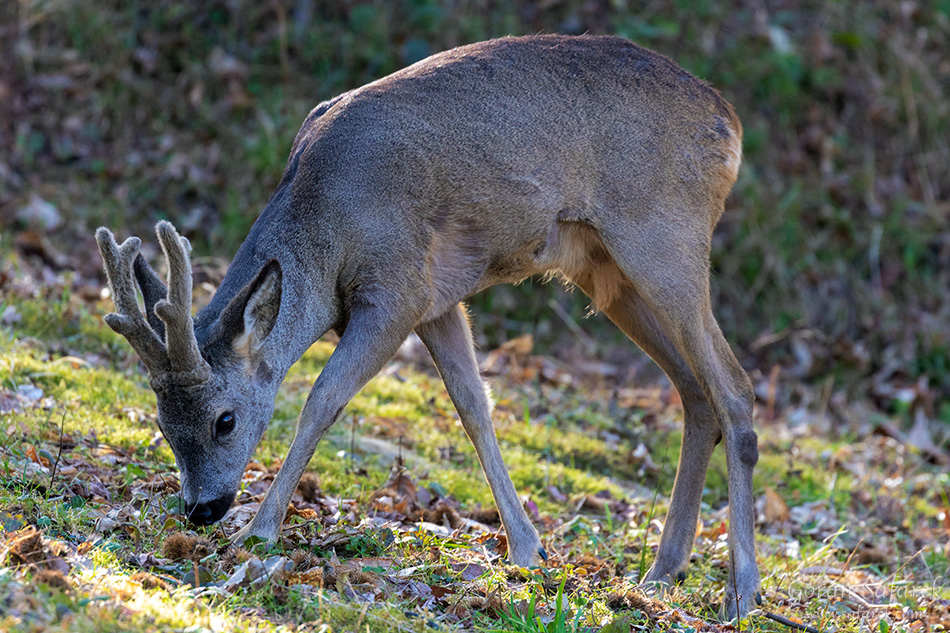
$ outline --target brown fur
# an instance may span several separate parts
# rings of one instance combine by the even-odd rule
[[[550,35],[487,41],[443,52],[316,107],[299,130],[280,184],[233,261],[216,295],[191,323],[186,317],[185,247],[169,225],[159,225],[159,238],[175,271],[171,307],[159,299],[153,310],[168,331],[164,345],[137,310],[133,282],[137,279],[149,301],[162,294],[144,266],[131,273],[139,245],[133,239],[118,247],[104,228],[98,233],[120,313],[109,322],[131,341],[154,373],[191,371],[188,382],[158,381],[159,420],[181,466],[189,517],[205,524],[219,520],[234,497],[243,469],[271,416],[277,387],[292,364],[328,329],[340,333],[340,341],[305,403],[289,453],[252,522],[234,536],[276,539],[289,503],[319,440],[350,400],[415,330],[431,353],[487,477],[505,530],[509,558],[518,565],[536,564],[546,556],[505,467],[494,433],[490,400],[478,374],[468,322],[459,302],[482,289],[536,275],[559,276],[580,287],[620,328],[662,366],[683,396],[686,428],[671,506],[655,562],[644,581],[670,583],[685,570],[695,535],[706,469],[717,438],[723,437],[728,462],[731,565],[723,615],[746,614],[759,586],[754,546],[752,393],[750,382],[717,327],[709,297],[709,253],[712,233],[740,168],[742,128],[733,108],[712,88],[661,55],[616,37]],[[239,427],[223,441],[214,434],[215,420],[223,411],[236,411]],[[211,371],[203,385],[191,380],[206,367]]]

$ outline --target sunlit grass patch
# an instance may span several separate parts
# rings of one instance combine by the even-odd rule
[[[3,345],[3,356],[0,360],[0,387],[26,396],[16,420],[22,425],[48,435],[61,432],[68,434],[95,433],[104,441],[113,445],[128,448],[146,445],[153,439],[157,429],[154,424],[155,395],[140,383],[112,370],[93,366],[81,358],[53,357],[39,346],[8,342]]]
[[[23,590],[46,606],[38,614],[47,630],[175,630],[194,625],[214,630],[271,630],[303,621],[332,630],[429,630],[459,622],[470,631],[522,626],[503,614],[531,612],[548,622],[561,621],[566,630],[631,625],[657,630],[682,630],[690,622],[714,622],[728,566],[726,464],[721,447],[715,452],[704,492],[699,535],[685,582],[662,598],[640,604],[636,584],[656,556],[682,434],[682,412],[678,409],[612,411],[603,390],[519,383],[502,376],[494,379],[496,432],[518,493],[527,501],[551,559],[541,570],[519,570],[503,565],[504,542],[495,518],[468,533],[437,524],[423,529],[374,510],[372,494],[385,484],[396,456],[404,457],[407,476],[431,498],[448,499],[458,512],[493,508],[492,493],[438,375],[397,361],[364,387],[318,447],[309,467],[330,506],[302,504],[317,514],[294,516],[286,526],[304,540],[259,545],[250,556],[301,556],[308,573],[357,565],[357,576],[336,575],[328,585],[275,584],[225,593],[189,589],[183,583],[196,562],[163,559],[164,540],[186,528],[176,514],[175,473],[171,454],[155,434],[153,396],[131,353],[120,345],[103,356],[92,347],[57,348],[55,334],[30,326],[39,338],[6,329],[0,341],[0,388],[9,395],[22,386],[43,392],[6,415],[0,442],[0,506],[9,512],[9,532],[29,524],[77,549],[81,547],[90,565],[67,574],[68,590],[32,582],[31,571],[3,567],[0,591],[15,598]],[[886,617],[891,630],[900,630],[911,614],[949,596],[940,580],[950,565],[941,534],[947,478],[892,442],[788,435],[761,424],[756,487],[759,549],[766,610],[841,631],[862,630]],[[254,458],[273,471],[292,439],[300,409],[334,347],[320,341],[291,370],[277,400],[275,417]],[[217,550],[201,561],[214,585],[226,580],[239,562],[224,553],[228,538],[218,525],[198,530]],[[907,613],[867,617],[852,593],[869,599],[861,583],[875,584]],[[167,578],[169,589],[136,589],[131,561],[150,554],[149,568]],[[79,331],[87,327],[109,338],[97,316],[71,307]],[[742,630],[778,631],[783,626],[753,615]],[[431,591],[452,590],[427,603],[412,592]],[[26,630],[38,621],[10,620],[12,630]],[[559,601],[557,588],[566,570],[569,580]],[[814,573],[822,568],[839,569],[840,575]],[[768,490],[775,508],[761,506]],[[463,577],[469,563],[480,571]],[[321,541],[339,532],[340,540]]]
[[[105,565],[100,561],[90,569],[70,575],[68,589],[52,588],[37,581],[37,574],[23,576],[19,591],[14,590],[14,595],[22,599],[29,611],[19,616],[8,616],[0,621],[5,630],[13,632],[41,630],[86,633],[136,630],[145,632],[175,630],[197,630],[251,632],[276,631],[278,626],[266,620],[242,617],[236,610],[221,607],[193,597],[186,591],[169,592],[161,589],[147,589],[113,564]]]
[[[9,306],[14,307],[18,317],[16,323],[16,333],[18,338],[32,338],[54,342],[61,349],[72,349],[100,353],[104,349],[114,350],[125,347],[124,340],[105,325],[100,317],[110,310],[106,303],[91,304],[74,295],[68,283],[60,289],[48,289],[44,296],[28,298],[20,297],[6,299],[0,298],[0,311]]]

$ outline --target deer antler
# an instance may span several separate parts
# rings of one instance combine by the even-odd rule
[[[189,256],[191,248],[187,239],[180,236],[170,222],[162,221],[155,228],[169,267],[167,298],[157,301],[153,311],[165,325],[165,342],[149,324],[139,308],[134,277],[134,264],[142,242],[138,237],[130,237],[119,246],[110,230],[104,227],[97,229],[96,237],[117,311],[106,316],[105,321],[115,331],[125,337],[136,351],[146,366],[153,382],[169,374],[175,374],[178,379],[193,383],[207,379],[211,369],[200,353],[195,335],[191,313],[192,297],[192,274]]]
[[[169,370],[168,360],[162,342],[154,331],[149,326],[139,308],[133,276],[133,263],[139,251],[141,240],[137,237],[130,237],[119,246],[110,230],[101,226],[96,232],[96,237],[117,312],[106,315],[105,322],[116,332],[125,337],[136,351],[152,375],[158,375]]]
[[[202,358],[194,332],[191,310],[192,302],[192,271],[190,263],[191,246],[187,238],[180,236],[172,224],[166,221],[160,221],[156,227],[156,233],[168,263],[168,298],[157,302],[154,308],[155,313],[166,325],[166,350],[172,371],[179,372],[203,371],[208,369],[206,361]]]

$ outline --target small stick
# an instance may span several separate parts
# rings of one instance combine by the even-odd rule
[[[592,338],[588,336],[564,308],[553,298],[548,301],[549,305],[571,331],[584,346],[589,353],[596,351],[596,344]]]
[[[364,619],[367,613],[368,609],[371,603],[367,601],[361,612],[358,619],[354,630],[358,630]]]
[[[871,603],[866,600],[859,594],[846,585],[840,583],[834,582],[834,585],[846,593],[862,607],[866,609],[891,609],[900,607],[900,603],[885,603],[881,604],[875,603]]]
[[[802,623],[799,623],[779,615],[768,612],[763,612],[764,617],[794,629],[808,633],[821,633],[818,629]]]
[[[188,513],[186,517],[186,522],[189,521],[191,516],[198,506],[197,502]],[[198,499],[200,499],[203,488],[199,486],[198,491],[199,492]],[[179,498],[180,500],[179,507],[181,508],[183,501],[183,493]]]
[[[775,406],[777,391],[777,380],[782,366],[775,364],[770,372],[767,389],[766,419],[770,422],[775,420]]]
[[[729,556],[733,586],[736,601],[737,615],[737,627],[740,633],[742,632],[742,618],[739,612],[739,606],[740,596],[738,591],[737,580],[735,572],[735,564],[732,552],[730,550]]]
[[[353,413],[351,420],[351,430],[349,458],[349,470],[353,472],[354,466],[355,440],[355,433],[357,418],[356,413]]]
[[[64,425],[66,413],[66,409],[64,405],[61,421],[59,439],[59,445],[58,452],[51,471],[49,488],[52,489],[59,462],[60,462],[63,449],[63,445]]]

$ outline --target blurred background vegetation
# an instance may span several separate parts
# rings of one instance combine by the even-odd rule
[[[860,400],[888,413],[922,412],[950,422],[950,0],[807,0],[540,0],[255,1],[14,0],[0,3],[0,245],[0,292],[22,287],[27,276],[42,285],[66,273],[73,283],[98,283],[99,263],[90,234],[100,224],[148,237],[157,218],[170,218],[195,242],[200,274],[213,283],[274,189],[298,126],[315,104],[447,48],[492,37],[543,32],[617,34],[666,54],[722,91],[745,122],[745,164],[715,238],[713,258],[715,312],[764,399],[772,384],[805,385],[805,390],[781,389],[778,406],[813,397],[829,405]],[[496,289],[473,299],[478,340],[487,347],[528,332],[551,354],[582,340],[585,351],[619,363],[632,345],[614,345],[619,334],[599,316],[580,323],[591,339],[577,339],[566,324],[583,319],[587,303],[583,296],[563,294],[556,286],[527,285]]]

